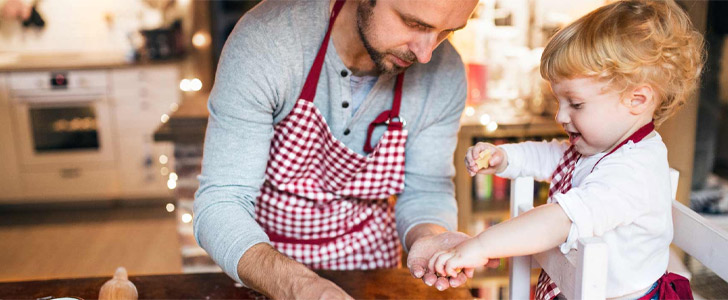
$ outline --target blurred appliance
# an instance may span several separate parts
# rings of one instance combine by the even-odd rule
[[[175,58],[178,58],[184,55],[185,49],[182,33],[182,25],[181,20],[177,20],[169,27],[140,31],[144,39],[144,46],[140,54],[143,59],[158,60],[163,60]]]
[[[117,191],[111,116],[107,94],[107,73],[103,71],[69,71],[67,72],[30,72],[12,73],[9,78],[8,86],[10,99],[15,111],[14,126],[16,133],[16,146],[19,156],[20,176],[26,195],[30,197],[58,198],[71,197],[77,199],[82,196],[95,197],[111,195]]]
[[[220,56],[222,50],[225,42],[239,20],[244,14],[258,4],[260,0],[241,1],[239,0],[220,0],[216,1],[209,1],[210,9],[210,25],[213,53],[213,66],[217,66]]]

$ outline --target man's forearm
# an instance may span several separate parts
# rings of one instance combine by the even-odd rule
[[[557,202],[537,207],[518,217],[496,225],[479,234],[476,238],[488,259],[493,258],[528,255],[545,251],[565,242],[571,227],[571,221]]]
[[[420,238],[428,236],[433,236],[448,231],[447,229],[439,225],[435,224],[427,223],[422,223],[424,224],[419,224],[410,229],[405,238],[405,245],[407,249],[411,249],[412,244]]]
[[[306,286],[306,283],[317,279],[319,276],[302,264],[287,257],[276,250],[268,244],[260,243],[248,249],[239,261],[237,269],[239,277],[250,287],[274,299],[291,299],[296,298],[295,292]]]

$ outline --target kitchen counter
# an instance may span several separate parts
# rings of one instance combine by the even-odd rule
[[[352,296],[357,299],[474,299],[467,287],[461,287],[440,292],[436,288],[427,286],[421,280],[413,278],[407,269],[386,269],[366,271],[316,271],[319,275],[332,281],[341,287]],[[130,276],[130,280],[135,284],[140,299],[265,299],[262,295],[247,288],[238,285],[223,273],[200,273],[194,274],[140,276]],[[101,285],[111,277],[98,278],[65,279],[55,280],[0,283],[0,294],[2,298],[13,299],[36,299],[48,297],[78,297],[84,299],[97,299]]]
[[[33,71],[71,70],[90,69],[108,69],[172,63],[179,63],[183,59],[172,59],[160,61],[127,61],[123,55],[116,53],[65,53],[43,54],[25,54],[0,52],[0,72]]]
[[[154,134],[155,141],[171,141],[177,143],[203,144],[209,113],[207,109],[207,100],[210,94],[200,92],[191,94],[185,96],[177,111],[173,113],[168,121],[160,126]]]

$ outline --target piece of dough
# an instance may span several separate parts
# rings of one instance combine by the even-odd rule
[[[489,166],[489,161],[492,155],[492,151],[491,149],[487,149],[487,150],[480,152],[479,157],[476,161],[477,164],[479,168],[488,168]]]

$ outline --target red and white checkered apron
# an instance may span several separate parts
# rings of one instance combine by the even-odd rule
[[[332,13],[328,31],[308,76],[302,92],[292,111],[275,126],[266,173],[266,178],[257,201],[256,214],[257,221],[268,235],[274,247],[286,255],[314,269],[350,270],[399,267],[400,261],[400,246],[395,223],[393,201],[387,201],[391,196],[402,192],[404,185],[404,151],[407,134],[398,118],[403,78],[402,73],[396,78],[393,109],[383,112],[370,126],[365,150],[370,154],[363,156],[348,148],[333,136],[325,120],[313,103],[317,83],[322,68],[331,29],[344,1],[337,0]],[[388,129],[374,148],[370,146],[371,131],[379,124],[388,124]]]
[[[572,177],[576,164],[582,155],[577,151],[574,145],[571,145],[565,152],[552,177],[549,193],[548,203],[553,203],[552,196],[557,193],[567,193],[571,188]],[[535,292],[535,300],[550,300],[554,298],[561,292],[553,281],[543,269],[539,276],[537,286]],[[590,172],[593,171],[597,164],[603,159],[614,152],[629,141],[638,142],[654,130],[654,124],[650,122],[639,129],[626,139],[597,161]]]

